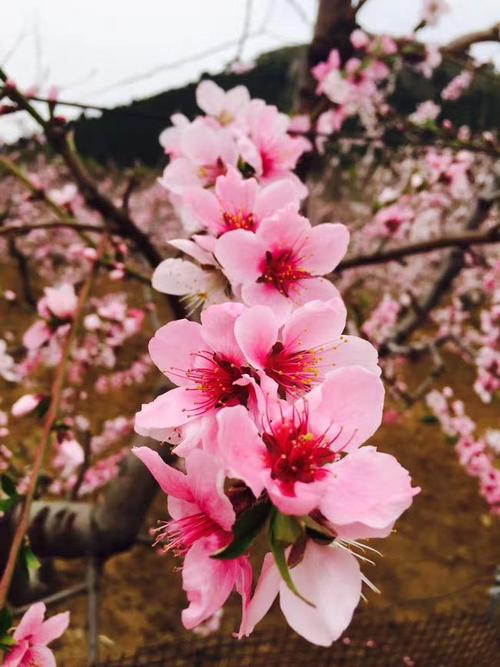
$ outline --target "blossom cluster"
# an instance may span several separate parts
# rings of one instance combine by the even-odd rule
[[[195,230],[189,238],[171,242],[191,259],[166,259],[156,270],[152,283],[158,290],[190,296],[191,310],[201,307],[200,322],[182,318],[160,328],[148,344],[153,364],[176,386],[145,405],[135,417],[137,433],[170,443],[181,460],[180,470],[164,462],[157,450],[146,447],[133,448],[167,494],[170,519],[155,529],[156,543],[182,559],[182,577],[189,604],[182,614],[184,627],[192,629],[216,615],[234,588],[242,597],[242,619],[238,636],[249,635],[279,594],[281,608],[289,624],[300,634],[315,644],[328,645],[344,632],[359,601],[364,577],[357,559],[364,547],[357,540],[388,537],[398,517],[410,506],[418,488],[412,487],[409,474],[393,457],[366,443],[381,424],[384,396],[376,349],[361,337],[344,334],[347,311],[330,275],[346,252],[349,234],[342,223],[311,224],[298,210],[305,188],[291,172],[303,147],[286,134],[286,124],[276,110],[236,88],[225,93],[213,83],[203,82],[196,91],[199,105],[208,115],[188,123],[180,120],[161,137],[172,159],[161,181]],[[250,554],[255,537],[265,532],[269,546],[254,591]],[[195,145],[214,149],[201,159],[189,150]],[[210,292],[205,276],[218,276],[219,288]]]
[[[491,429],[486,431],[484,435],[479,438],[476,434],[476,425],[465,413],[463,402],[454,398],[454,391],[449,387],[445,387],[442,391],[432,390],[426,397],[427,403],[440,423],[445,433],[453,440],[458,459],[469,475],[478,479],[480,488],[480,492],[488,504],[493,514],[500,515],[500,470],[496,465],[497,458],[500,453],[500,431]]]

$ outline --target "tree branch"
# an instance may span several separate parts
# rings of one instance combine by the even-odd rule
[[[500,227],[495,227],[485,232],[472,232],[468,234],[432,239],[418,243],[410,244],[389,250],[368,255],[361,255],[348,258],[340,263],[336,270],[337,272],[347,269],[371,265],[383,264],[392,261],[399,261],[407,257],[432,252],[441,249],[445,249],[453,247],[465,249],[473,245],[481,245],[494,244],[500,242]]]
[[[442,47],[442,51],[450,53],[462,53],[470,48],[473,44],[481,42],[492,41],[500,41],[500,22],[498,22],[489,28],[483,30],[471,32],[463,35],[453,40],[446,45]]]

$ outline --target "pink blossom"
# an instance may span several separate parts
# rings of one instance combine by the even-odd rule
[[[331,546],[321,546],[309,540],[306,547],[303,558],[291,571],[293,581],[309,605],[289,590],[281,577],[270,553],[265,556],[260,577],[256,589],[247,609],[247,613],[240,627],[240,637],[249,635],[260,620],[264,617],[278,594],[280,598],[280,607],[289,625],[299,634],[312,643],[329,647],[342,633],[349,624],[361,595],[362,575],[355,557],[335,544]]]
[[[229,232],[217,240],[214,253],[234,288],[240,290],[243,301],[249,305],[268,305],[280,316],[288,314],[293,306],[301,305],[313,299],[327,300],[337,296],[337,289],[323,275],[333,271],[346,252],[349,236],[347,229],[343,224],[321,224],[313,228],[305,217],[299,216],[293,206],[281,210],[274,216],[263,221],[255,233],[242,229]]]
[[[446,87],[442,90],[441,95],[442,99],[450,101],[454,101],[458,100],[471,84],[473,79],[473,75],[469,70],[464,70],[450,81]]]
[[[31,605],[22,618],[13,635],[16,645],[7,655],[3,663],[4,667],[28,667],[33,664],[42,667],[55,667],[56,663],[53,653],[47,646],[51,642],[61,636],[69,625],[69,612],[64,612],[56,615],[47,620],[43,620],[46,609],[45,604],[40,602]]]
[[[443,14],[448,13],[451,9],[448,0],[422,0],[421,18],[427,25],[432,26],[436,25]]]
[[[178,142],[179,157],[174,158],[165,169],[160,182],[166,189],[176,194],[182,194],[187,187],[213,185],[218,177],[225,173],[228,165],[236,165],[238,154],[234,139],[228,129],[212,127],[201,119],[197,119],[186,127],[182,127]]]
[[[248,558],[243,556],[232,560],[216,560],[209,557],[232,541],[231,529],[235,520],[235,513],[230,501],[224,493],[224,474],[215,461],[205,452],[198,450],[192,452],[186,459],[186,475],[164,463],[158,453],[146,447],[135,447],[132,451],[143,461],[168,497],[168,508],[171,519],[157,528],[157,542],[164,543],[165,548],[184,558],[182,570],[183,586],[190,604],[182,613],[182,622],[186,628],[191,629],[213,616],[222,606],[234,588],[239,592],[245,605],[250,592],[252,570]]]
[[[291,137],[288,133],[290,121],[288,116],[279,112],[275,106],[267,105],[261,100],[252,100],[246,113],[247,133],[239,135],[239,147],[242,158],[253,168],[257,176],[265,183],[279,178],[288,177],[295,181],[296,177],[290,174],[290,170],[294,169],[299,159],[304,152],[310,149],[310,142],[303,137]]]
[[[38,305],[38,312],[43,317],[50,317],[51,314],[61,320],[67,320],[72,318],[77,306],[77,298],[73,285],[66,283],[58,287],[48,287],[44,289],[44,298],[41,299]]]
[[[400,203],[397,203],[383,208],[379,210],[374,219],[374,227],[370,230],[370,234],[399,238],[401,237],[403,232],[414,219],[414,212],[410,207]]]
[[[19,380],[19,376],[14,359],[7,353],[7,345],[6,340],[0,339],[0,376],[5,380],[9,382],[16,382]]]
[[[265,415],[260,416],[261,426],[257,425],[242,406],[223,408],[217,416],[218,430],[217,451],[232,477],[243,479],[257,498],[265,488],[272,502],[285,514],[304,515],[318,508],[328,517],[331,506],[329,499],[330,490],[335,481],[340,453],[354,450],[376,431],[381,422],[384,390],[380,379],[374,374],[360,367],[352,366],[334,371],[304,399],[292,404],[268,401]]]
[[[426,100],[428,101],[421,102],[417,107],[416,111],[409,115],[409,120],[416,125],[421,125],[427,123],[427,122],[436,120],[441,111],[441,107],[435,103],[431,100]]]
[[[305,195],[305,190],[298,182],[290,180],[280,180],[263,187],[258,184],[256,180],[252,178],[244,180],[239,172],[232,167],[228,167],[227,173],[217,178],[214,192],[198,188],[189,189],[184,193],[183,202],[189,209],[197,221],[214,236],[219,236],[231,230],[240,229],[255,231],[262,220],[273,215],[276,211],[288,205],[295,204],[298,210],[301,198]]]
[[[369,37],[362,29],[357,29],[352,32],[350,36],[350,40],[355,49],[363,49],[367,47],[370,41]]]
[[[310,301],[296,310],[283,326],[268,306],[255,306],[243,312],[237,319],[235,325],[235,336],[250,365],[268,375],[289,395],[294,396],[304,394],[324,379],[326,373],[336,368],[348,365],[361,365],[378,374],[377,352],[371,344],[359,337],[342,335],[346,320],[346,309],[341,299],[337,298],[326,302]]]
[[[314,78],[318,81],[318,85],[315,93],[320,94],[325,92],[323,83],[330,73],[339,71],[341,67],[341,61],[339,52],[335,49],[330,51],[327,61],[320,63],[311,69]]]
[[[201,324],[184,319],[171,322],[158,330],[149,345],[149,352],[155,364],[177,387],[161,395],[152,402],[142,406],[142,410],[136,415],[135,428],[138,433],[155,437],[174,427],[180,426],[204,415],[212,415],[214,411],[225,405],[247,404],[253,400],[254,382],[249,374],[248,364],[234,336],[234,322],[244,309],[241,304],[225,303],[209,307],[201,313]]]
[[[11,409],[11,414],[16,417],[20,417],[24,416],[28,414],[37,408],[41,401],[43,397],[41,395],[27,394],[23,394],[20,398],[16,400]]]
[[[237,120],[246,110],[250,102],[250,98],[248,90],[245,86],[237,86],[227,91],[225,91],[214,82],[209,80],[204,80],[197,86],[196,93],[196,97],[197,105],[208,115],[213,117],[223,126],[228,125]]]

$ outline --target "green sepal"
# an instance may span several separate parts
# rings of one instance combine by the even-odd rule
[[[225,547],[211,556],[213,559],[228,560],[238,558],[246,552],[263,527],[268,518],[271,508],[270,502],[261,502],[244,511],[238,518],[233,527],[233,540]]]
[[[300,594],[293,581],[290,572],[287,561],[287,557],[285,551],[288,546],[290,546],[290,542],[284,542],[278,539],[279,532],[283,530],[283,526],[286,525],[286,532],[289,527],[286,522],[278,518],[285,516],[274,510],[272,518],[269,537],[271,550],[277,567],[280,574],[290,591],[309,606],[314,607],[316,606]],[[299,533],[299,539],[300,537],[302,533]]]

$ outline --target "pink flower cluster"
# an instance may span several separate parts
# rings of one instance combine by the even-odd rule
[[[453,390],[449,387],[445,387],[442,391],[434,390],[426,396],[427,404],[438,419],[445,433],[456,441],[455,447],[459,461],[469,475],[478,479],[480,487],[480,493],[488,504],[493,514],[500,515],[500,471],[495,464],[495,459],[498,454],[498,431],[489,431],[482,437],[475,436],[476,424],[465,414],[463,402],[457,399],[453,400]]]
[[[384,101],[383,89],[391,77],[392,71],[389,60],[397,53],[397,46],[393,39],[385,35],[378,36],[371,38],[360,30],[355,30],[351,35],[351,42],[360,55],[349,59],[343,64],[338,50],[334,49],[330,53],[327,61],[318,64],[312,70],[312,74],[318,82],[316,92],[324,95],[334,104],[334,108],[321,114],[317,123],[317,131],[322,134],[330,134],[340,130],[346,118],[357,115],[365,127],[369,129],[373,127],[378,113]]]
[[[242,619],[238,637],[249,635],[277,597],[289,625],[311,642],[327,646],[344,632],[359,601],[364,578],[356,557],[360,539],[387,537],[419,489],[412,487],[409,474],[393,457],[365,444],[381,424],[384,396],[376,349],[363,338],[344,334],[347,312],[339,293],[327,276],[345,255],[349,237],[345,226],[335,222],[314,226],[298,212],[305,188],[289,170],[295,165],[297,154],[270,172],[255,160],[257,147],[263,165],[269,165],[269,156],[288,155],[294,144],[286,134],[286,124],[272,107],[250,101],[241,88],[226,93],[204,81],[197,90],[198,103],[208,115],[189,124],[180,121],[161,138],[173,158],[162,179],[199,232],[172,243],[194,260],[166,260],[157,268],[152,284],[163,291],[199,297],[192,307],[203,305],[199,322],[185,319],[170,322],[156,331],[148,350],[155,365],[176,386],[144,406],[136,416],[136,432],[175,445],[174,451],[182,460],[181,470],[166,464],[157,452],[144,446],[134,449],[167,495],[170,519],[156,529],[156,542],[182,559],[182,577],[189,604],[181,616],[186,629],[214,619],[233,589],[242,597]],[[270,548],[252,594],[251,543],[261,531],[267,534]],[[200,274],[219,275],[219,304],[202,293],[208,283]],[[212,154],[195,160],[194,147],[211,146]],[[239,147],[241,160],[228,160],[228,145]],[[252,177],[244,164],[252,166]]]

